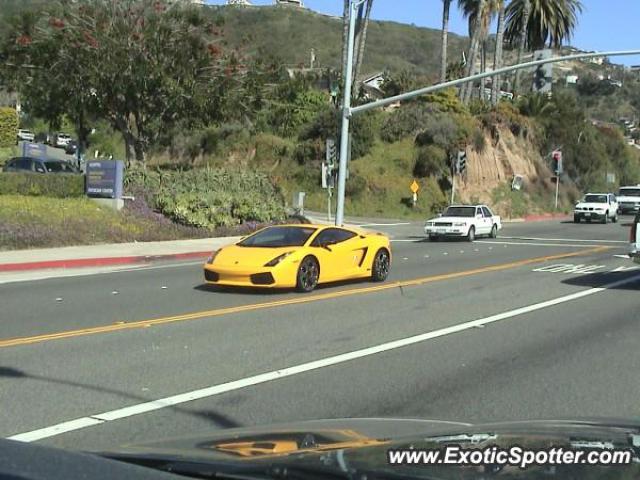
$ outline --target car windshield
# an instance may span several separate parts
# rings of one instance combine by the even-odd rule
[[[606,195],[586,195],[583,201],[586,203],[608,203],[608,196]]]
[[[640,188],[621,188],[618,193],[618,196],[640,196]]]
[[[446,211],[444,212],[444,216],[451,217],[475,217],[476,207],[466,207],[462,206],[460,207],[448,207]]]
[[[307,227],[285,226],[277,226],[273,227],[269,227],[250,236],[238,243],[239,246],[246,247],[271,247],[273,248],[282,247],[303,246],[315,231],[315,228]]]

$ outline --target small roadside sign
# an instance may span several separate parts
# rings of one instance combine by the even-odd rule
[[[410,189],[413,194],[417,194],[420,188],[420,187],[416,180],[415,180],[411,183],[410,188]]]

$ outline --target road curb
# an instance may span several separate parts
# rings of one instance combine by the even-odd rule
[[[160,261],[199,259],[205,260],[207,256],[211,253],[211,250],[205,251],[191,252],[174,254],[152,255],[95,258],[55,260],[31,262],[0,264],[0,272],[11,272],[37,270],[79,268],[109,266],[148,263]]]
[[[524,221],[527,222],[545,221],[552,220],[566,220],[572,218],[570,215],[564,214],[539,214],[537,215],[529,215],[524,217]]]

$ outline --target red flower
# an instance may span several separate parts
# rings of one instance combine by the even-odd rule
[[[211,56],[216,57],[220,56],[220,55],[222,52],[221,48],[216,45],[212,44],[209,44],[207,48]]]
[[[91,47],[96,48],[98,47],[98,43],[96,39],[91,35],[91,33],[85,30],[84,32],[83,30],[83,36],[87,44],[89,44]]]
[[[64,21],[58,18],[51,18],[49,22],[50,25],[55,28],[61,29],[65,27],[65,25]]]
[[[31,44],[32,43],[32,39],[30,36],[26,35],[21,35],[16,39],[16,43],[21,46],[27,46]]]

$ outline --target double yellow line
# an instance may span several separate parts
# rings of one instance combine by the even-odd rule
[[[400,287],[417,286],[440,281],[449,280],[485,273],[500,271],[555,260],[598,253],[609,249],[611,247],[602,246],[574,252],[533,258],[469,270],[381,284],[367,287],[333,291],[325,293],[290,298],[276,301],[201,311],[191,313],[131,322],[118,322],[113,324],[41,335],[0,340],[0,348],[19,346],[64,339],[106,333],[145,328],[160,325],[187,321],[252,311],[321,301],[388,290]]]

